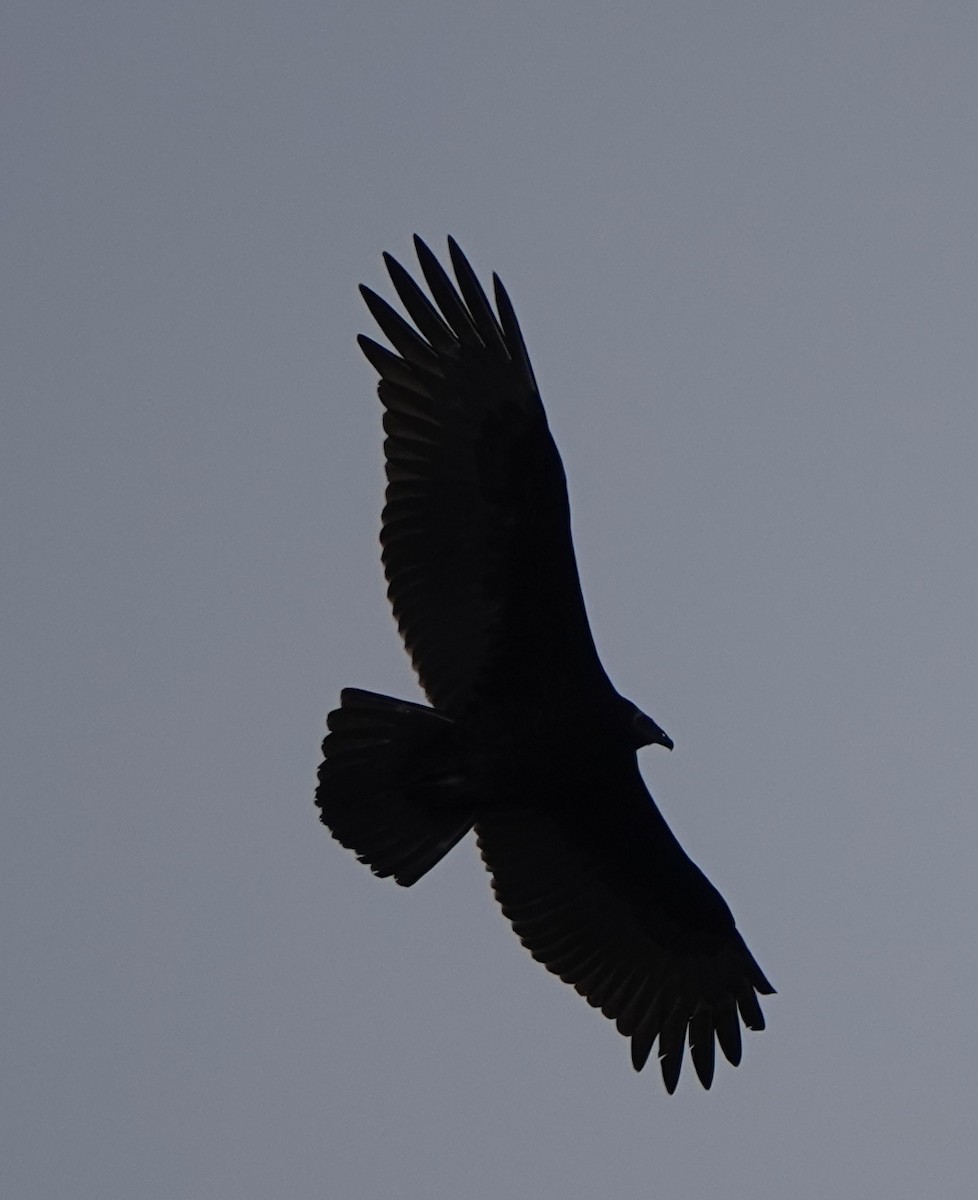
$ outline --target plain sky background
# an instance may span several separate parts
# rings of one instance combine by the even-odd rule
[[[3,277],[3,563],[0,1181],[11,1200],[546,1199],[971,1198],[978,1183],[976,676],[978,672],[978,6],[971,2],[386,3],[46,3],[6,4],[0,53]],[[498,270],[513,296],[568,472],[579,559],[596,638],[613,680],[675,737],[675,753],[643,752],[644,775],[678,837],[722,890],[778,995],[765,1003],[769,1026],[705,1094],[688,1074],[670,1099],[654,1067],[637,1076],[614,1028],[528,957],[497,910],[471,841],[410,892],[377,880],[326,835],[311,804],[325,714],[348,684],[420,698],[387,609],[376,543],[383,487],[379,403],[353,337],[372,325],[354,289],[361,280],[388,294],[379,253],[388,248],[411,266],[414,230],[439,249],[453,232],[483,276]]]

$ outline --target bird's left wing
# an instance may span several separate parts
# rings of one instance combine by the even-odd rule
[[[522,672],[537,678],[567,677],[605,684],[585,614],[571,538],[565,480],[515,314],[501,281],[494,276],[495,312],[456,242],[448,240],[457,287],[422,240],[414,239],[431,300],[393,257],[384,256],[394,287],[415,329],[371,289],[361,288],[368,307],[396,354],[364,336],[358,341],[380,376],[379,395],[385,409],[387,489],[381,536],[388,591],[399,629],[428,697],[436,709],[454,717],[462,713],[491,670],[502,688],[511,690]]]

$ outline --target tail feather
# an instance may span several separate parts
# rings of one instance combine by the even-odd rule
[[[329,714],[316,800],[323,822],[340,843],[351,850],[380,877],[393,876],[397,883],[409,887],[433,867],[473,826],[475,815],[464,797],[464,784],[455,749],[453,722],[429,707],[349,687],[341,692],[341,706]]]

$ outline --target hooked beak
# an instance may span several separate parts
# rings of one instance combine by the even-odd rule
[[[657,723],[641,711],[636,709],[633,721],[633,726],[636,734],[638,747],[655,744],[661,745],[671,751],[674,747],[673,741]]]

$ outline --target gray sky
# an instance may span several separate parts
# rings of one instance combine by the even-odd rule
[[[978,10],[973,3],[496,3],[31,3],[7,5],[2,57],[4,659],[1,1020],[4,1194],[24,1200],[569,1198],[972,1197],[976,1181],[976,649],[978,461]],[[612,678],[676,738],[675,753],[643,753],[645,777],[677,835],[730,901],[748,943],[779,990],[738,1071],[723,1066],[709,1095],[687,1076],[669,1099],[654,1068],[637,1077],[615,1030],[526,955],[497,910],[470,842],[410,892],[376,880],[320,828],[312,800],[324,716],[345,684],[419,696],[387,609],[376,547],[383,473],[378,404],[353,336],[370,325],[354,285],[384,287],[380,251],[409,258],[413,230],[439,246],[454,232],[480,272],[500,271],[515,301],[568,472],[579,558],[596,637]]]

